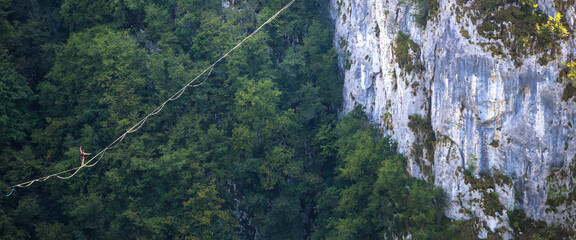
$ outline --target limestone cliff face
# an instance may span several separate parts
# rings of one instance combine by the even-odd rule
[[[477,218],[479,237],[486,237],[489,231],[498,233],[505,238],[511,238],[512,231],[507,222],[506,211],[523,208],[529,217],[576,229],[576,202],[570,201],[576,180],[576,140],[576,103],[566,97],[562,98],[567,82],[561,73],[564,66],[560,63],[576,55],[575,26],[576,18],[574,1],[566,0],[567,5],[558,10],[554,0],[538,0],[538,9],[552,17],[559,12],[565,16],[569,35],[558,41],[556,54],[552,50],[525,54],[512,59],[505,48],[497,55],[486,43],[502,44],[502,40],[483,38],[478,29],[482,21],[474,20],[473,12],[465,9],[475,1],[438,0],[439,6],[424,28],[414,20],[419,11],[414,2],[407,0],[332,0],[332,13],[336,24],[335,43],[341,54],[340,62],[345,75],[344,92],[344,111],[350,111],[356,103],[362,104],[372,120],[380,123],[387,133],[398,142],[400,151],[410,157],[409,170],[413,176],[428,179],[445,189],[450,205],[446,216],[457,219]],[[420,69],[408,71],[406,67],[401,67],[395,40],[401,31],[417,46],[409,48],[408,53],[413,56],[412,65],[421,65]],[[425,119],[429,116],[435,139],[433,148],[417,147],[423,144],[422,132],[409,127],[410,116],[415,114]],[[490,197],[499,199],[501,208],[494,209],[489,201]],[[483,177],[490,184],[482,188],[477,187]],[[548,61],[540,61],[548,53],[557,57]],[[556,201],[555,207],[546,203]],[[520,40],[510,36],[512,42]],[[474,174],[465,174],[466,169]]]

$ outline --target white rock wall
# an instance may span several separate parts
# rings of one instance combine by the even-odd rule
[[[545,204],[549,185],[546,180],[551,169],[567,169],[576,153],[575,129],[567,123],[576,127],[576,102],[560,100],[566,83],[558,81],[560,60],[565,60],[569,54],[576,54],[575,36],[562,43],[559,59],[542,66],[537,63],[538,55],[524,58],[522,67],[516,67],[511,59],[494,56],[477,44],[488,40],[477,34],[476,27],[468,17],[457,14],[456,0],[439,0],[440,10],[424,29],[415,22],[412,15],[416,13],[413,4],[406,0],[332,0],[333,16],[336,26],[335,43],[341,54],[340,65],[345,70],[344,95],[344,111],[350,111],[356,102],[362,105],[373,121],[379,122],[389,135],[398,142],[400,152],[410,155],[415,136],[408,126],[408,116],[414,114],[425,115],[431,113],[432,125],[438,139],[432,169],[435,176],[435,184],[445,189],[451,204],[446,213],[450,217],[457,219],[479,217],[484,227],[478,236],[486,238],[486,231],[500,230],[505,238],[511,238],[506,213],[499,217],[488,216],[481,206],[474,205],[483,197],[464,181],[463,169],[469,167],[469,155],[477,158],[476,173],[504,173],[512,178],[512,184],[494,187],[502,204],[508,210],[523,208],[529,217],[576,228],[576,207],[563,207],[570,211],[546,212]],[[422,74],[406,73],[396,63],[394,52],[394,41],[398,31],[404,32],[420,46],[425,69]],[[539,5],[546,14],[556,14],[553,0],[538,0]],[[412,159],[409,169],[413,176],[426,178],[417,164]],[[574,30],[574,6],[566,12],[567,25]],[[461,33],[462,29],[469,31],[470,39],[466,39]]]

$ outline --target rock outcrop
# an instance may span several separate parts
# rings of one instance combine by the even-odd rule
[[[332,0],[333,16],[335,23],[335,43],[340,52],[340,64],[345,76],[344,89],[344,111],[350,111],[356,103],[363,105],[366,113],[398,142],[399,150],[409,156],[409,171],[413,176],[433,181],[447,192],[449,203],[446,215],[455,219],[476,218],[479,237],[485,238],[489,231],[511,239],[512,231],[506,212],[515,209],[523,209],[529,217],[560,225],[568,229],[576,229],[576,203],[574,186],[576,182],[576,128],[576,103],[567,89],[568,83],[562,61],[576,60],[575,5],[573,0],[540,0],[534,12],[554,17],[559,13],[565,16],[563,24],[569,32],[541,50],[537,50],[538,41],[520,38],[512,33],[504,37],[496,37],[499,31],[514,28],[514,21],[495,22],[493,32],[488,30],[474,0],[438,0],[438,5],[431,10],[425,9],[414,0]],[[523,7],[519,3],[495,7],[492,11]],[[427,16],[427,22],[417,21]]]

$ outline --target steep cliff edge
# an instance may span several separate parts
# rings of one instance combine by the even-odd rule
[[[576,155],[576,105],[565,74],[566,68],[561,62],[576,60],[576,3],[572,0],[509,1],[453,0],[423,1],[391,0],[332,0],[333,17],[336,24],[335,43],[340,51],[340,64],[345,76],[344,89],[344,111],[350,111],[356,103],[363,105],[367,114],[398,142],[400,151],[409,156],[410,173],[414,176],[426,179],[445,189],[450,203],[446,215],[455,219],[477,219],[475,224],[479,237],[484,238],[491,232],[510,239],[516,230],[508,222],[507,212],[522,208],[529,217],[562,226],[567,229],[576,229]]]

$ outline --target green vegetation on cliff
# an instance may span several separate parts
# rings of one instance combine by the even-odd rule
[[[479,35],[492,41],[484,43],[478,43],[497,56],[506,57],[510,56],[517,66],[523,65],[520,58],[527,55],[538,55],[540,64],[545,65],[552,60],[554,60],[559,50],[559,41],[564,40],[570,35],[570,29],[566,27],[566,20],[563,15],[567,12],[558,7],[559,11],[555,16],[548,16],[539,9],[536,1],[532,0],[458,0],[458,4],[470,17],[474,24],[478,24],[478,31]]]

